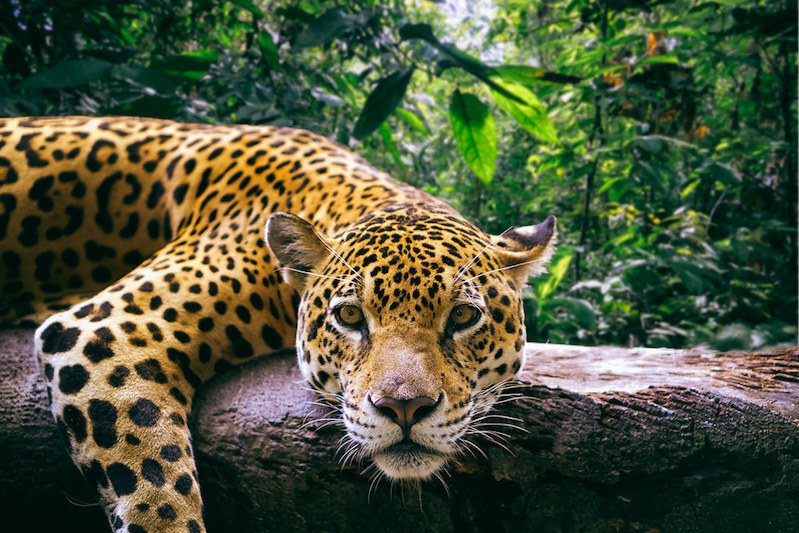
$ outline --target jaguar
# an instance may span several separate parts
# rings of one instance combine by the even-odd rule
[[[31,117],[0,120],[0,324],[36,324],[35,355],[48,390],[54,419],[74,462],[97,492],[113,532],[204,532],[201,495],[188,422],[195,390],[209,378],[239,363],[287,349],[296,349],[300,371],[316,391],[338,403],[350,455],[373,463],[388,478],[420,481],[435,476],[464,449],[476,423],[522,366],[525,331],[520,291],[529,277],[542,272],[556,245],[556,218],[494,235],[483,233],[442,200],[392,179],[343,147],[307,131],[267,126],[211,126],[132,117]]]

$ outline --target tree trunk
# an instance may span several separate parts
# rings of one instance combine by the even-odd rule
[[[324,424],[313,396],[303,385],[292,354],[252,362],[215,379],[201,390],[193,411],[195,445],[209,531],[350,532],[428,531],[433,532],[799,532],[799,348],[744,354],[665,350],[576,347],[530,344],[521,383],[512,390],[516,399],[499,404],[490,429],[508,435],[486,434],[498,443],[480,441],[480,449],[451,465],[445,486],[436,480],[416,486],[369,480],[374,471],[366,464],[341,466],[336,459],[341,427]],[[1,330],[0,345],[6,357],[0,363],[0,507],[3,517],[21,517],[25,531],[109,531],[104,516],[63,448],[47,406],[46,393],[32,357],[32,330]]]

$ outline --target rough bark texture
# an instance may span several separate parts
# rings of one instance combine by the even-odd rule
[[[397,531],[465,532],[799,532],[799,349],[785,349],[763,354],[714,354],[702,352],[530,345],[524,379],[540,382],[522,384],[513,391],[519,399],[501,404],[496,415],[519,418],[518,423],[495,415],[493,422],[520,425],[524,431],[500,426],[485,426],[509,434],[502,446],[478,440],[481,450],[451,466],[446,489],[437,481],[414,487],[369,482],[371,471],[361,474],[366,465],[339,466],[335,456],[342,430],[335,425],[324,427],[312,394],[304,389],[291,354],[244,365],[204,386],[193,410],[195,442],[210,531],[392,532]],[[32,357],[31,330],[0,331],[0,349],[6,357],[0,363],[0,509],[4,518],[17,517],[27,531],[108,531],[104,517],[60,443]]]

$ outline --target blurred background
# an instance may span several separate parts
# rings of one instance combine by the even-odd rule
[[[547,274],[524,290],[529,340],[559,343],[685,347],[701,345],[724,350],[745,350],[797,342],[797,10],[796,1],[566,0],[393,1],[125,0],[0,0],[0,115],[114,114],[158,117],[191,122],[269,124],[306,128],[344,143],[393,176],[446,199],[481,228],[494,233],[558,215],[561,244]]]

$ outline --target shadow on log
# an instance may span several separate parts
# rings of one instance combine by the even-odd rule
[[[201,390],[193,411],[195,443],[209,531],[346,532],[428,531],[433,532],[799,532],[799,350],[795,348],[755,354],[717,354],[695,351],[571,347],[530,344],[522,384],[513,390],[517,399],[500,405],[484,428],[508,434],[504,444],[478,440],[481,449],[451,465],[446,487],[434,480],[417,487],[371,480],[367,465],[340,465],[336,459],[341,430],[336,424],[325,426],[312,394],[305,390],[291,354],[255,361],[215,379]],[[32,358],[32,330],[0,331],[5,358],[0,363],[0,504],[4,517],[18,517],[25,531],[108,532],[105,518],[62,446],[47,406],[46,394]]]

